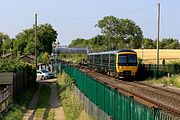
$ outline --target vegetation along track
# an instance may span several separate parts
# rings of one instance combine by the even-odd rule
[[[152,104],[155,106],[157,106],[164,111],[172,113],[177,115],[180,116],[180,103],[179,92],[168,89],[166,90],[163,88],[158,87],[142,83],[134,82],[128,82],[120,80],[116,80],[116,79],[90,70],[85,68],[81,68],[80,70],[100,81],[118,89],[119,90],[130,94],[137,98],[139,98],[145,101],[148,101],[144,103],[151,104]]]

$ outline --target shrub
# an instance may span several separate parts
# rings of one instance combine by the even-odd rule
[[[32,65],[21,61],[17,59],[10,60],[6,60],[0,59],[0,72],[10,72],[19,73],[26,72],[27,74],[27,78],[28,86],[34,86],[36,83],[36,70],[35,66]]]

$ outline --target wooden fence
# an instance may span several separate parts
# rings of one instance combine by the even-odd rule
[[[0,97],[0,113],[6,109],[9,105],[13,103],[13,85],[7,85],[6,87],[2,86],[4,87],[1,86]]]
[[[23,92],[23,90],[31,86],[37,81],[35,80],[30,80],[32,79],[32,75],[31,74],[27,74],[27,72],[14,73],[10,72],[3,72],[5,73],[0,73],[0,113],[6,109],[6,108],[13,103],[13,97],[14,97],[19,94]]]

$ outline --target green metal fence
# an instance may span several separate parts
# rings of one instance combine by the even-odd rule
[[[106,85],[86,74],[81,72],[81,71],[74,67],[70,66],[66,64],[63,64],[62,67],[63,70],[73,78],[75,79],[75,84],[78,89],[97,106],[110,116],[114,120],[172,120],[172,117],[160,112],[160,110],[156,108],[150,108],[134,100],[133,97],[129,96],[126,96],[118,92],[117,89],[112,88]]]

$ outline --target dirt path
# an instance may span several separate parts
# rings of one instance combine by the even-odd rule
[[[23,118],[23,120],[33,120],[35,110],[38,100],[39,95],[38,97],[39,93],[39,92],[41,88],[42,84],[40,84],[38,89],[35,93],[29,105],[28,104],[28,109],[24,115]]]
[[[58,94],[56,86],[56,84],[54,83],[50,85],[51,89],[51,101],[50,99],[51,105],[51,110],[55,112],[55,116],[54,119],[57,120],[64,120],[65,119],[63,109],[60,105]]]
[[[53,80],[43,81],[39,81],[37,82],[41,85],[40,86],[37,92],[35,93],[31,102],[29,105],[27,112],[24,114],[23,119],[24,120],[38,120],[34,117],[35,109],[36,111],[36,107],[38,100],[39,92],[42,85],[42,84],[46,84],[50,86],[51,90],[51,94],[50,105],[51,105],[50,112],[52,111],[54,114],[54,120],[65,120],[63,108],[60,105],[58,94],[58,92],[56,86],[56,79],[51,79]]]

